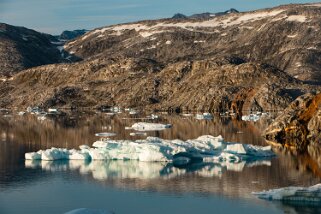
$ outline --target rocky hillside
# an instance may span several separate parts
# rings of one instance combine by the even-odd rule
[[[188,18],[181,16],[177,18],[124,24],[100,28],[89,32],[64,46],[66,50],[83,59],[93,59],[109,57],[147,58],[163,64],[185,60],[200,60],[234,55],[247,61],[265,63],[272,65],[284,71],[293,77],[311,83],[321,83],[321,41],[321,4],[305,4],[303,5],[287,5],[274,8],[242,13],[233,12],[224,15]]]
[[[49,65],[30,69],[15,75],[13,79],[0,84],[0,102],[1,107],[14,106],[20,106],[41,105],[45,107],[57,106],[62,107],[95,107],[119,105],[125,107],[140,107],[163,110],[187,110],[222,111],[231,110],[238,112],[253,110],[260,111],[274,109],[283,109],[294,99],[298,96],[312,90],[311,86],[305,85],[300,81],[275,68],[265,64],[247,63],[238,58],[219,58],[203,60],[183,61],[171,63],[165,65],[150,59],[136,58],[112,58],[108,59],[94,59],[71,64]]]
[[[59,40],[69,40],[74,39],[86,33],[87,31],[88,33],[88,30],[82,29],[81,30],[77,30],[69,31],[68,30],[64,31],[58,36],[55,37]]]
[[[0,24],[0,77],[7,77],[27,68],[38,66],[40,65],[58,63],[61,59],[61,54],[56,45],[51,42],[57,41],[54,37],[49,35],[40,33],[23,27],[17,27],[1,23]]]
[[[68,64],[58,64],[35,67],[14,75],[12,79],[0,83],[0,107],[26,107],[32,105],[67,107],[96,107],[120,105],[126,107],[141,107],[153,109],[179,111],[184,110],[225,111],[229,110],[239,113],[243,111],[261,111],[283,109],[292,101],[303,93],[320,91],[321,75],[321,36],[321,3],[305,5],[287,5],[274,8],[243,13],[232,11],[213,16],[198,16],[147,21],[105,27],[93,30],[65,44],[63,53],[68,52],[68,59],[77,58],[82,61]],[[47,40],[48,48],[56,54],[57,50]],[[11,59],[11,54],[5,54],[0,59]],[[37,53],[32,47],[27,50]],[[0,33],[7,36],[7,30]],[[6,60],[4,65],[10,64]],[[26,64],[21,64],[21,69]],[[13,59],[11,65],[15,65]],[[23,60],[23,55],[19,52]]]

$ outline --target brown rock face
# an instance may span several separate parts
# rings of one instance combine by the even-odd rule
[[[251,62],[267,63],[284,71],[293,77],[308,82],[321,84],[321,44],[319,39],[321,35],[321,8],[319,4],[307,4],[297,5],[293,4],[273,8],[241,13],[232,13],[214,17],[186,19],[165,19],[124,24],[99,28],[89,32],[76,40],[68,42],[65,46],[66,51],[73,53],[80,58],[85,59],[99,58],[109,56],[121,56],[131,58],[135,57],[152,59],[163,64],[187,60],[200,60],[234,55]]]
[[[239,113],[243,111],[265,111],[273,109],[283,109],[296,97],[311,90],[311,86],[306,85],[283,72],[273,67],[262,64],[250,63],[235,64],[234,60],[224,58],[205,60],[185,61],[163,65],[151,60],[136,58],[113,58],[87,61],[71,64],[51,65],[34,68],[20,73],[11,80],[0,84],[0,99],[2,107],[26,107],[32,105],[38,105],[46,107],[94,107],[120,105],[124,107],[133,107],[166,110],[171,109],[177,111],[183,110],[226,111],[230,110]]]
[[[298,98],[293,102],[290,105],[284,112],[281,116],[280,116],[269,126],[265,132],[265,136],[267,140],[279,143],[286,146],[293,147],[299,150],[305,151],[308,145],[317,144],[320,142],[320,138],[321,124],[320,120],[321,104],[321,94],[307,94]]]
[[[61,59],[61,55],[59,51],[55,45],[50,42],[55,39],[52,36],[44,34],[26,28],[13,26],[1,23],[0,24],[0,77],[6,76],[10,76],[18,72],[27,68],[33,67],[46,64],[58,63]]]

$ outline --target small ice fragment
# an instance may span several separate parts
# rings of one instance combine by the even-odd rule
[[[208,113],[204,113],[202,114],[196,114],[196,119],[201,120],[209,120],[213,119],[213,118],[212,114]]]
[[[140,122],[133,124],[132,127],[134,130],[139,131],[151,131],[164,130],[168,128],[171,128],[171,124],[165,124],[153,123]]]
[[[105,132],[101,133],[96,133],[95,136],[100,137],[109,137],[116,136],[116,134],[114,133]]]
[[[17,113],[19,114],[17,115],[21,116],[25,115],[26,112],[22,111],[21,111]]]

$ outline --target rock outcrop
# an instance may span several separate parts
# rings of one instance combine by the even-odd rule
[[[0,24],[0,77],[8,77],[13,75],[25,69],[41,65],[57,63],[61,61],[61,54],[56,45],[57,40],[53,36],[46,34],[41,33],[22,27],[17,27],[1,23]]]
[[[316,145],[320,146],[321,116],[321,93],[317,94],[306,94],[298,98],[293,102],[285,110],[265,131],[265,136],[267,140],[281,144],[285,146],[292,147],[298,150],[302,151],[306,151],[309,145],[310,146]],[[311,148],[311,153],[316,153],[319,151],[316,151]]]

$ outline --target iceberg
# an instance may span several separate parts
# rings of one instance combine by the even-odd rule
[[[293,202],[300,203],[315,203],[320,204],[321,202],[321,184],[319,184],[309,187],[288,187],[259,192],[253,192],[252,194],[256,196],[261,199],[270,200],[274,200],[288,202],[295,203]]]
[[[224,142],[223,136],[216,137],[208,135],[204,135],[192,140],[167,140],[155,137],[148,137],[145,139],[133,141],[134,140],[118,140],[104,139],[94,142],[92,147],[85,145],[81,145],[79,150],[73,149],[69,150],[61,148],[53,148],[36,152],[26,153],[24,158],[27,160],[42,160],[46,161],[61,160],[134,160],[150,162],[174,162],[181,164],[183,163],[188,164],[197,161],[204,161],[208,162],[213,161],[221,161],[238,162],[249,159],[260,159],[274,156],[274,154],[271,150],[271,147],[262,147],[244,144]]]
[[[172,126],[171,124],[167,124],[153,123],[141,122],[137,122],[139,123],[136,123],[132,125],[132,129],[134,129],[134,130],[143,132],[144,131],[159,131],[164,130],[168,128],[171,128]]]
[[[257,113],[249,114],[251,115],[246,115],[242,116],[241,120],[242,119],[244,121],[251,121],[255,122],[259,120],[263,117],[269,116],[269,113],[255,112]]]
[[[102,133],[96,133],[95,136],[100,137],[106,138],[109,137],[116,136],[116,133],[104,132]]]
[[[213,118],[212,114],[208,113],[205,113],[201,114],[196,114],[195,118],[199,120],[212,120]]]
[[[242,116],[242,120],[245,121],[254,121],[254,122],[258,121],[261,117],[259,115],[255,114],[252,114],[248,115]]]

